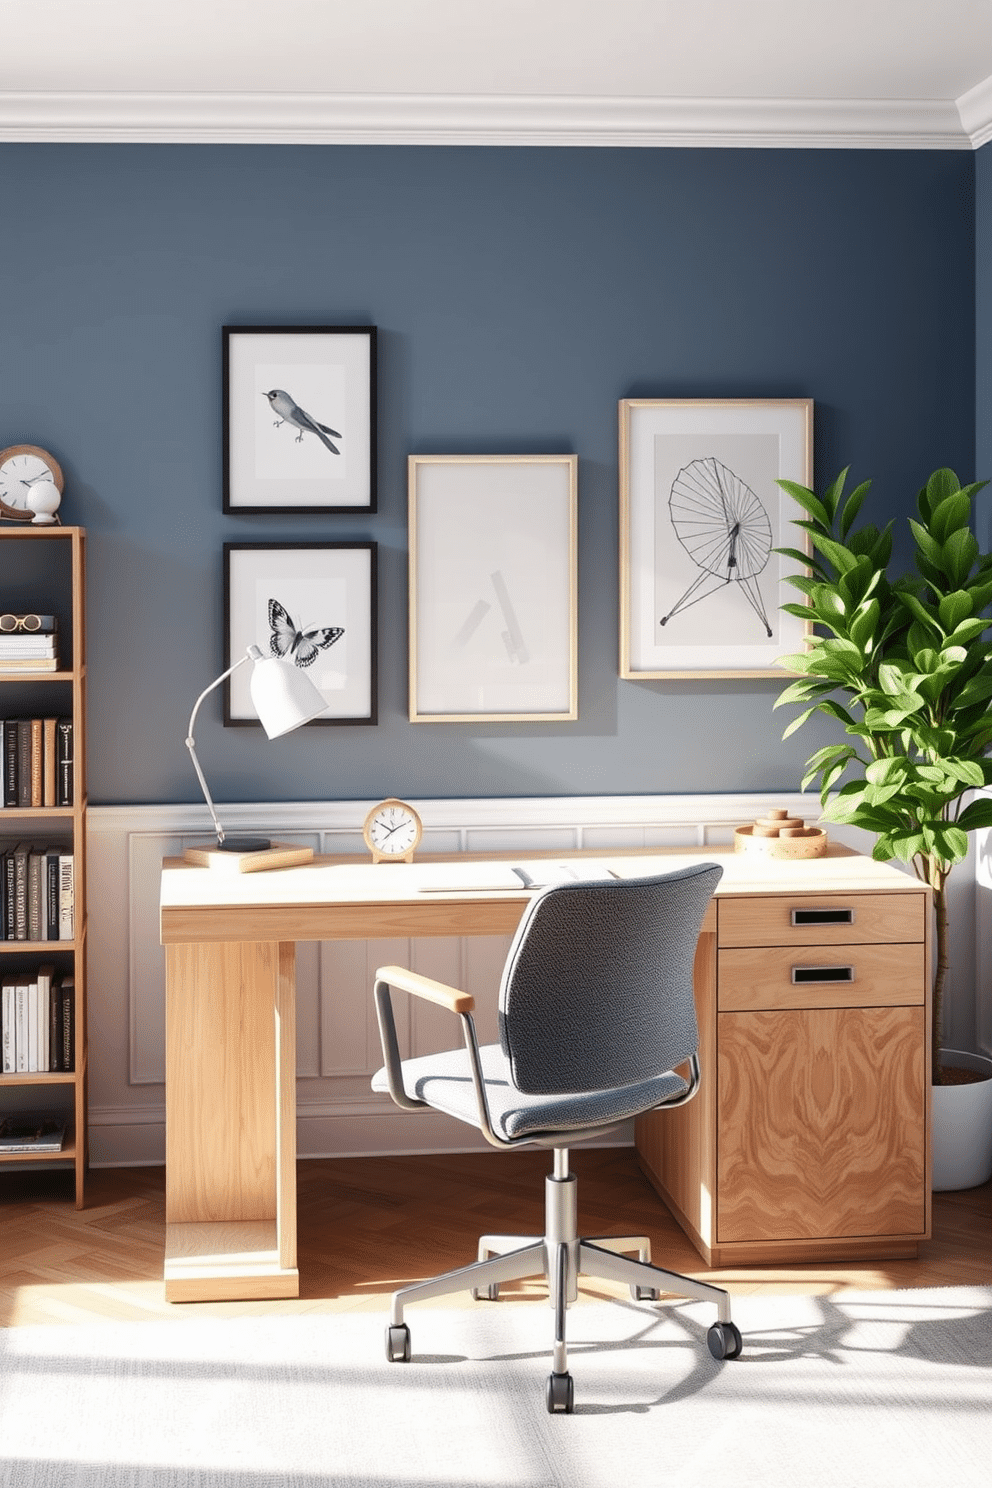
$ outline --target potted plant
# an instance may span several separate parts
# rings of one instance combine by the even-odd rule
[[[871,482],[864,482],[845,497],[846,469],[821,495],[790,481],[779,482],[807,513],[795,523],[808,533],[812,554],[781,549],[804,567],[790,582],[806,596],[809,606],[787,602],[782,608],[815,623],[804,653],[783,657],[780,663],[798,675],[775,703],[806,705],[782,736],[788,737],[818,711],[838,720],[849,739],[817,750],[808,761],[803,789],[819,778],[823,819],[867,829],[875,835],[874,859],[905,861],[933,891],[936,951],[932,1002],[935,1187],[964,1187],[985,1180],[992,1168],[992,1061],[941,1049],[943,998],[949,967],[947,876],[968,851],[968,832],[992,824],[992,799],[964,800],[971,790],[992,784],[992,711],[992,644],[985,637],[992,623],[983,613],[992,602],[992,554],[981,552],[971,529],[972,501],[985,482],[962,487],[953,471],[941,468],[931,476],[917,498],[918,516],[910,521],[917,572],[889,579],[893,526],[855,525]],[[948,1172],[942,1111],[963,1103],[954,1098],[960,1087],[986,1128],[971,1139],[979,1161]]]

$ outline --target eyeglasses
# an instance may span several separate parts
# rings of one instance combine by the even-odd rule
[[[20,615],[5,613],[0,616],[0,632],[9,633],[18,631],[35,632],[42,630],[46,618],[36,614],[26,614]]]

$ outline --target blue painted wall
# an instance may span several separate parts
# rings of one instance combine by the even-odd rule
[[[976,477],[992,481],[992,143],[988,143],[975,154],[976,237]],[[984,549],[992,549],[992,484],[979,497],[978,537]]]
[[[64,517],[90,529],[90,795],[96,803],[198,799],[183,740],[190,704],[222,665],[221,551],[224,540],[375,538],[381,548],[379,727],[315,728],[270,745],[257,730],[222,729],[218,696],[205,706],[197,744],[218,799],[621,793],[793,788],[819,736],[812,727],[783,745],[774,682],[621,683],[617,676],[617,400],[626,396],[812,396],[818,485],[844,464],[875,480],[875,515],[903,514],[926,473],[944,462],[970,477],[975,456],[976,158],[972,153],[5,145],[0,148],[2,199],[17,206],[0,238],[0,442],[37,442],[56,454],[68,475]],[[580,457],[580,721],[573,725],[412,726],[406,720],[406,454],[453,452],[576,452]],[[375,517],[225,518],[221,512],[221,325],[375,323],[380,329],[380,513]],[[985,268],[978,273],[987,390],[992,290],[989,148],[977,156]],[[986,418],[977,453],[992,469]]]

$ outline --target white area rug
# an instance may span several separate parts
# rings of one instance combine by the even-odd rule
[[[700,1304],[582,1305],[568,1313],[576,1414],[550,1418],[543,1405],[553,1318],[547,1305],[479,1304],[465,1310],[408,1309],[415,1360],[408,1366],[385,1363],[382,1316],[365,1313],[17,1328],[0,1332],[0,1483],[9,1488],[410,1488],[688,1488],[945,1488],[988,1488],[992,1480],[992,1287],[861,1294],[837,1298],[748,1296],[734,1299],[734,1315],[744,1335],[744,1354],[720,1365],[709,1356],[704,1337],[715,1310]]]

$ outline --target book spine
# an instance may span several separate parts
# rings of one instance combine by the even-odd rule
[[[14,940],[27,940],[27,879],[28,875],[27,862],[27,849],[25,844],[18,844],[13,853],[14,863]]]
[[[46,858],[46,870],[47,878],[46,889],[47,895],[46,918],[47,940],[58,940],[60,932],[60,854],[56,851],[49,851]]]
[[[49,1070],[58,1073],[61,1069],[62,1037],[61,1014],[61,991],[58,983],[53,976],[50,980],[48,999],[49,1033]]]
[[[31,807],[31,719],[18,720],[17,777],[17,803],[19,807]]]
[[[59,939],[71,941],[74,937],[74,863],[72,854],[61,854],[59,860]]]
[[[39,1020],[38,1007],[38,985],[36,980],[27,984],[27,1040],[28,1044],[27,1065],[27,1072],[31,1073],[40,1071],[39,1059],[40,1055],[38,1035]]]
[[[37,968],[37,1017],[38,1039],[38,1059],[37,1070],[42,1071],[49,1071],[51,1054],[50,1041],[50,1025],[51,986],[54,974],[54,966],[46,964]]]
[[[5,885],[5,912],[3,931],[3,939],[10,941],[16,939],[16,927],[15,923],[16,907],[16,877],[15,854],[13,848],[4,854],[3,866]]]
[[[17,806],[17,771],[19,730],[17,719],[6,719],[4,729],[3,790],[3,804],[7,807]]]
[[[43,720],[39,718],[31,719],[31,803],[32,808],[38,808],[42,806],[43,800]]]
[[[29,1044],[28,1029],[28,985],[22,981],[16,986],[15,1007],[15,1029],[14,1040],[15,1068],[17,1072],[27,1072]]]
[[[66,1072],[74,1071],[75,1041],[74,1015],[75,1011],[75,993],[74,978],[69,975],[63,977],[61,987],[62,1039],[62,1069]]]
[[[55,807],[58,803],[57,748],[57,720],[53,718],[44,718],[43,723],[44,738],[43,753],[43,764],[42,803],[44,807]]]
[[[3,979],[0,1007],[0,1042],[2,1042],[2,1073],[15,1073],[15,985],[11,978]]]
[[[37,941],[45,938],[43,917],[45,905],[45,898],[42,885],[43,877],[44,855],[39,851],[32,851],[28,858],[27,916],[28,914],[27,939],[31,941]]]
[[[72,806],[74,782],[73,775],[73,724],[71,719],[59,719],[57,727],[58,744],[57,748],[58,798],[57,805],[62,806]]]

